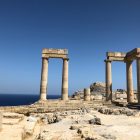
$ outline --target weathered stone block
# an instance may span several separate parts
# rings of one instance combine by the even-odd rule
[[[116,93],[115,95],[116,99],[127,99],[127,94],[122,94]]]
[[[50,49],[44,48],[46,49],[43,49],[42,53],[42,57],[45,58],[67,58],[68,52],[68,50],[66,49]]]
[[[103,96],[101,95],[93,95],[92,98],[94,100],[102,100],[103,98]]]
[[[37,119],[30,116],[27,120],[27,121],[24,127],[24,134],[23,134],[26,139],[27,137],[32,135],[34,131],[34,129],[37,123]]]
[[[68,54],[68,50],[66,49],[56,49],[48,48],[50,49],[46,48],[42,50],[42,53],[51,54]]]
[[[125,57],[126,55],[126,53],[118,52],[108,52],[106,53],[107,57]]]

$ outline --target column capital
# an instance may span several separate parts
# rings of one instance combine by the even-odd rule
[[[46,59],[49,60],[49,57],[42,57],[42,59]]]
[[[63,58],[61,59],[69,61],[69,58]]]
[[[140,54],[138,54],[137,56],[136,54],[136,59],[140,59]]]
[[[49,58],[48,57],[46,58],[47,57],[42,57],[42,60],[47,60],[49,64]]]
[[[124,63],[132,63],[134,61],[132,60],[125,60]]]
[[[112,60],[106,59],[105,58],[104,62],[112,62]]]

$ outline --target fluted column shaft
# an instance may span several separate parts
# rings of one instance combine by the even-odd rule
[[[48,76],[48,59],[46,58],[42,58],[42,67],[41,78],[40,91],[40,100],[46,100],[47,90]]]
[[[68,100],[68,60],[70,59],[63,59],[63,67],[62,80],[62,100]]]
[[[105,60],[106,66],[106,101],[111,101],[112,99],[112,72],[111,65],[111,61],[107,60]]]
[[[134,102],[134,98],[133,85],[133,81],[132,68],[132,62],[134,61],[127,61],[126,64],[126,72],[127,86],[127,102],[130,103]]]
[[[138,100],[139,105],[140,103],[140,58],[138,57],[136,61],[137,61],[137,86]]]

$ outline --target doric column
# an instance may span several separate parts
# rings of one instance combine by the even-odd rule
[[[68,60],[70,59],[63,59],[63,67],[62,80],[62,100],[68,100]]]
[[[136,61],[137,61],[137,86],[138,100],[139,105],[140,103],[140,57],[138,57]]]
[[[106,64],[106,101],[111,101],[112,99],[112,74],[111,65],[111,61],[109,60],[105,60]]]
[[[90,101],[90,88],[85,88],[84,91],[84,101]]]
[[[126,61],[126,73],[127,87],[127,102],[130,103],[134,102],[134,98],[133,87],[133,82],[132,69],[132,62],[134,61]]]
[[[42,58],[42,67],[41,78],[40,91],[40,100],[46,100],[47,90],[48,76],[48,58]]]

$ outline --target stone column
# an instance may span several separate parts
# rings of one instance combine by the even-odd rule
[[[127,87],[127,102],[130,103],[134,102],[134,98],[133,87],[133,82],[132,69],[132,62],[134,61],[127,61],[126,64],[126,73]]]
[[[137,61],[137,86],[138,100],[139,105],[140,103],[140,57],[138,57],[136,61]]]
[[[84,101],[90,101],[90,88],[85,88],[84,91]]]
[[[112,99],[112,74],[111,65],[111,61],[109,60],[105,60],[106,64],[106,101],[111,101]]]
[[[62,100],[68,100],[68,63],[69,59],[63,59],[63,67],[62,80]]]
[[[46,100],[47,90],[48,76],[48,58],[42,58],[42,67],[41,78],[40,91],[40,100],[44,100],[45,101]]]

